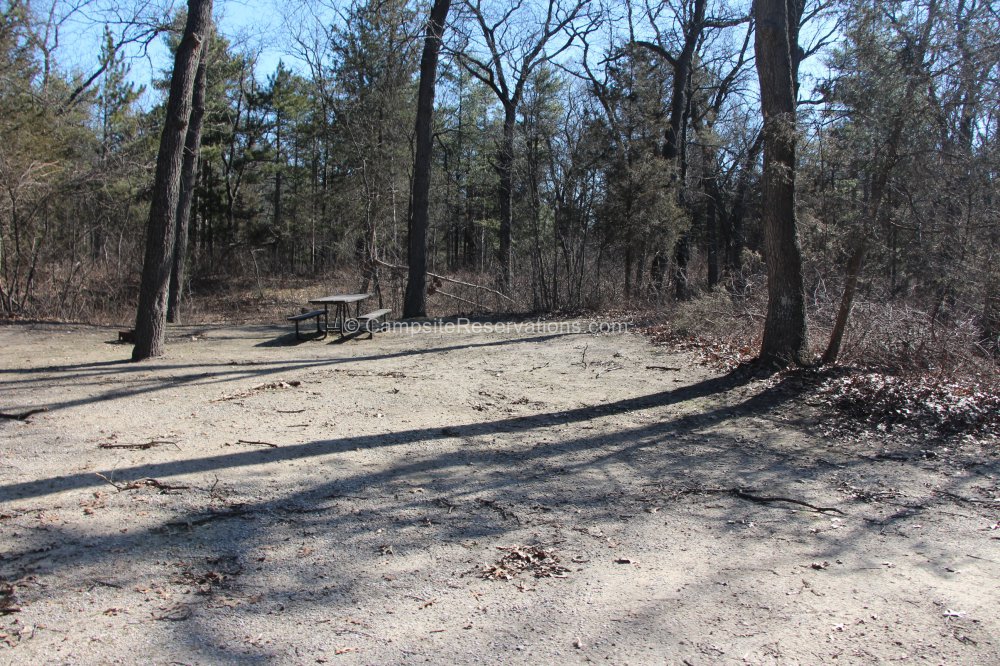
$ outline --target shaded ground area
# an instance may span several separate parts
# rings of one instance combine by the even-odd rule
[[[713,373],[638,336],[536,331],[388,333],[367,341],[293,343],[285,327],[173,328],[167,357],[144,364],[125,363],[131,348],[110,344],[114,330],[79,327],[0,326],[0,412],[48,409],[23,421],[0,419],[0,661],[12,663],[359,663],[743,663],[998,662],[1000,549],[999,467],[994,450],[972,439],[949,443],[838,436],[821,408],[810,406],[794,378],[764,381]]]

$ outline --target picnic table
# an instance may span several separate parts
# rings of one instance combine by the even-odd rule
[[[348,294],[332,295],[308,300],[311,305],[322,305],[325,313],[324,318],[327,322],[326,331],[335,330],[344,335],[348,319],[350,304],[355,304],[355,319],[359,316],[361,302],[371,297],[371,293],[359,293],[355,294]],[[335,306],[334,321],[331,327],[329,320],[329,310],[331,305]]]
[[[324,306],[321,310],[304,311],[286,319],[295,323],[295,339],[303,340],[299,324],[310,319],[315,319],[318,339],[325,339],[329,331],[339,331],[341,339],[347,334],[359,333],[363,327],[372,338],[380,319],[384,319],[390,313],[390,309],[379,309],[360,315],[360,304],[372,295],[367,293],[333,295],[310,299],[309,303],[314,306]],[[353,318],[349,317],[350,304],[355,303],[355,313]],[[333,324],[330,323],[330,305],[334,306]]]

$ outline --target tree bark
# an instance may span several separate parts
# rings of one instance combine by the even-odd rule
[[[181,186],[177,210],[173,262],[168,295],[167,318],[168,323],[180,323],[180,308],[183,298],[183,291],[185,287],[188,240],[192,206],[198,177],[198,168],[205,104],[208,51],[208,39],[202,45],[193,91],[190,122],[186,133],[181,179]]]
[[[754,9],[756,24],[755,49],[764,124],[764,162],[762,212],[768,280],[768,306],[759,361],[762,366],[783,366],[791,363],[808,364],[808,341],[801,250],[798,237],[795,204],[797,67],[799,56],[797,37],[803,0],[755,0]]]
[[[167,295],[173,264],[174,237],[185,139],[191,113],[193,89],[201,46],[211,25],[212,0],[188,0],[188,15],[183,36],[177,49],[157,161],[147,232],[146,249],[140,289],[135,328],[135,344],[131,360],[136,361],[162,355],[164,348]]]
[[[408,249],[408,276],[403,309],[403,318],[426,316],[426,273],[427,269],[426,236],[429,218],[429,198],[431,179],[433,139],[433,110],[438,59],[441,47],[445,21],[450,8],[451,0],[435,0],[430,12],[421,61],[415,133],[416,143],[409,220]]]

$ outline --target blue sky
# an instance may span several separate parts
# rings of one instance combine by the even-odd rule
[[[280,59],[293,69],[300,68],[287,41],[285,25],[286,18],[295,14],[295,3],[301,2],[300,7],[308,9],[306,15],[312,13],[329,14],[331,6],[339,4],[339,0],[327,0],[323,3],[312,0],[215,0],[215,14],[218,28],[237,48],[258,54],[257,76],[262,80],[274,72]],[[68,19],[62,28],[58,58],[62,66],[69,71],[89,75],[97,65],[104,22],[123,6],[121,0],[92,0]],[[160,35],[147,51],[141,54],[132,49],[131,77],[137,84],[148,84],[152,78],[161,76],[172,66],[164,38]],[[145,2],[150,13],[162,12],[186,6],[186,0],[124,0],[138,4]],[[826,75],[822,55],[813,58],[805,64],[802,74],[806,78]],[[828,21],[820,21],[802,36],[805,41],[815,36],[815,32],[828,29]],[[158,93],[151,92],[143,102],[147,105],[154,104]],[[313,15],[308,20],[316,20]]]
[[[280,59],[293,66],[294,58],[286,53],[287,49],[283,41],[283,16],[279,9],[282,0],[215,0],[215,14],[218,30],[239,47],[258,54],[258,76],[264,78],[275,70]],[[112,33],[119,33],[122,29],[114,24],[112,6],[99,0],[86,12],[77,12],[69,16],[61,27],[59,47],[57,53],[58,61],[66,71],[88,76],[97,66],[105,21],[111,22]],[[132,81],[145,85],[173,66],[162,34],[144,51],[134,48],[125,49],[130,61]],[[165,1],[156,8],[160,12],[172,9]],[[182,0],[172,2],[173,9],[187,5]],[[145,103],[152,103],[156,99],[147,99]]]

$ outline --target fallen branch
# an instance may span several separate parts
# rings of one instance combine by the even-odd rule
[[[511,303],[514,303],[513,299],[499,291],[491,288],[451,278],[438,274],[427,271],[426,275],[443,281],[468,287],[494,294],[506,300]],[[402,271],[408,271],[407,267],[398,265],[390,264],[381,260],[375,259],[376,263],[380,264],[390,269]]]
[[[652,365],[645,366],[647,370],[675,371],[679,371],[682,369],[679,367],[668,366]]]
[[[488,312],[492,312],[492,309],[484,305],[478,304],[474,302],[469,300],[444,291],[437,288],[434,293],[439,294],[470,305],[487,310]]]
[[[735,488],[728,492],[739,498],[758,503],[762,503],[785,502],[807,507],[819,513],[836,513],[842,515],[847,515],[837,508],[817,506],[804,501],[786,497],[776,496],[763,497],[750,494]]]
[[[809,508],[818,513],[836,513],[842,515],[848,515],[839,509],[831,507],[820,507],[801,500],[780,496],[759,496],[748,493],[741,489],[737,488],[694,488],[690,489],[684,488],[674,494],[675,498],[682,495],[699,494],[727,494],[742,499],[758,503],[766,503],[783,502],[795,504]]]
[[[49,411],[47,407],[37,408],[28,410],[24,412],[14,413],[10,413],[0,412],[0,418],[4,419],[25,421],[33,415]]]

